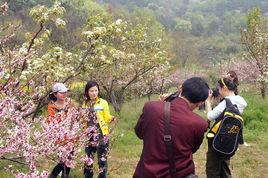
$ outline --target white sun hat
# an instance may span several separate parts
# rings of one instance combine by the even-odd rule
[[[62,83],[55,83],[52,88],[52,93],[59,92],[66,92],[70,90]]]

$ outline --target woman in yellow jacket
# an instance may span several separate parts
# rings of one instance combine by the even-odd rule
[[[106,178],[108,164],[107,166],[107,156],[109,144],[109,140],[107,136],[108,136],[109,132],[108,124],[110,123],[113,118],[110,114],[109,107],[107,101],[99,97],[99,86],[97,82],[93,81],[88,81],[86,85],[85,90],[84,97],[85,95],[85,100],[82,105],[82,108],[86,114],[86,120],[87,126],[94,127],[94,129],[89,135],[89,144],[86,148],[85,151],[87,155],[92,161],[90,164],[86,164],[84,170],[85,178],[93,178],[93,167],[94,153],[98,152],[97,153],[98,162],[99,168],[99,173],[98,178]]]

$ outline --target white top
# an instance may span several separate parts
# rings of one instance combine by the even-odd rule
[[[214,120],[219,117],[222,112],[223,112],[226,107],[226,101],[225,100],[221,101],[214,109],[207,113],[207,118],[210,120]],[[244,109],[247,105],[247,104],[243,97],[239,96],[240,95],[237,95],[233,96],[228,96],[224,98],[229,98],[232,103],[232,104],[236,105],[238,109],[241,114],[243,113]]]

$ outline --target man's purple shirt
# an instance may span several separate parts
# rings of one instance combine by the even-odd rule
[[[164,141],[164,101],[153,101],[145,103],[142,114],[139,119],[135,127],[135,132],[138,137],[143,140],[143,148],[142,153],[134,174],[133,178],[157,178],[170,177],[169,172],[169,165],[168,156]],[[171,102],[170,113],[170,124],[173,147],[173,152],[178,178],[182,178],[190,174],[195,172],[194,164],[192,154],[196,152],[202,143],[208,124],[207,122],[198,115],[190,110],[187,102],[181,98],[176,98]]]

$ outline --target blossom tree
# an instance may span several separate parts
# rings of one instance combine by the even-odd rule
[[[96,58],[100,63],[106,63],[106,64],[93,71],[88,75],[92,78],[98,81],[104,89],[112,104],[116,112],[120,112],[126,93],[130,93],[131,85],[132,85],[139,80],[142,80],[141,76],[148,76],[151,71],[168,62],[168,55],[165,49],[161,38],[154,36],[150,36],[148,27],[145,26],[139,23],[135,24],[119,19],[115,21],[110,19],[106,20],[91,17],[89,20],[88,26],[86,31],[84,31],[84,35],[89,39],[99,37],[96,41],[96,48],[99,52]],[[91,67],[93,67],[91,62]]]
[[[169,78],[174,86],[179,87],[186,79],[197,76],[206,78],[205,77],[207,76],[206,71],[206,70],[199,67],[200,66],[191,65],[191,66],[183,68],[180,68],[176,70],[172,73],[170,74]]]
[[[47,103],[47,98],[50,88],[54,82],[68,83],[77,77],[88,78],[94,78],[100,82],[117,111],[120,111],[125,95],[132,87],[129,87],[144,76],[155,75],[158,68],[167,64],[168,56],[161,37],[150,35],[150,31],[144,24],[133,24],[119,19],[115,21],[111,18],[99,15],[89,18],[88,23],[83,29],[82,35],[84,38],[79,49],[73,49],[76,53],[68,51],[63,47],[51,42],[50,36],[52,31],[50,27],[64,28],[65,24],[63,17],[65,9],[56,1],[52,7],[38,5],[31,10],[29,14],[38,25],[38,29],[25,33],[25,41],[21,44],[13,46],[9,44],[16,35],[16,29],[20,27],[11,24],[7,27],[1,28],[0,47],[0,119],[0,159],[24,165],[28,171],[22,172],[17,171],[11,167],[7,168],[17,177],[47,177],[48,173],[44,167],[40,168],[44,159],[49,161],[62,162],[71,167],[75,167],[80,148],[84,147],[92,133],[97,128],[91,127],[85,129],[79,120],[83,115],[81,110],[74,108],[67,111],[64,121],[47,123],[45,117],[37,115]],[[92,165],[92,160],[82,156],[82,161]],[[4,3],[2,13],[7,15],[8,5]]]
[[[267,45],[268,41],[267,20],[263,19],[260,14],[260,8],[256,8],[249,12],[247,19],[247,29],[241,29],[241,42],[244,48],[244,52],[242,56],[234,57],[227,61],[225,61],[215,66],[221,74],[225,74],[229,71],[232,70],[236,72],[238,76],[240,81],[248,82],[251,83],[256,84],[257,89],[259,89],[261,95],[264,99],[266,94],[266,89],[268,81],[268,55],[267,50],[268,46]]]
[[[141,76],[139,80],[137,80],[134,84],[130,86],[130,91],[136,96],[147,96],[149,101],[151,99],[151,95],[156,94],[160,95],[164,93],[167,93],[169,88],[174,85],[173,84],[171,78],[169,77],[171,72],[171,68],[169,64],[170,63],[165,63],[152,70],[151,70],[145,75]]]
[[[73,149],[78,147],[84,147],[88,140],[89,133],[96,128],[84,129],[79,120],[82,113],[74,108],[67,111],[65,120],[58,123],[56,118],[53,122],[47,123],[45,117],[36,115],[41,107],[45,105],[50,86],[56,81],[61,81],[65,82],[79,74],[84,61],[87,55],[92,48],[90,47],[78,55],[65,51],[59,47],[49,47],[49,39],[50,31],[47,25],[52,23],[61,28],[65,23],[61,18],[65,11],[57,2],[50,8],[43,6],[37,6],[30,11],[30,15],[39,25],[38,31],[34,33],[26,33],[26,40],[20,47],[10,47],[9,43],[16,34],[16,29],[18,27],[11,24],[7,27],[1,29],[1,34],[5,34],[0,39],[0,74],[1,78],[0,83],[0,137],[0,160],[6,160],[23,165],[28,168],[28,173],[13,170],[11,165],[8,169],[17,177],[48,177],[48,171],[38,171],[43,159],[56,162],[60,161],[64,162],[67,166],[72,167],[76,164],[74,157],[78,155],[78,149]]]
[[[249,12],[247,19],[248,22],[247,29],[241,29],[241,42],[244,47],[246,52],[244,54],[242,64],[243,62],[245,69],[241,71],[245,71],[242,75],[246,76],[259,84],[260,92],[262,97],[265,98],[267,84],[268,82],[268,50],[267,52],[268,46],[268,31],[267,20],[263,19],[260,14],[260,8],[256,8]]]

